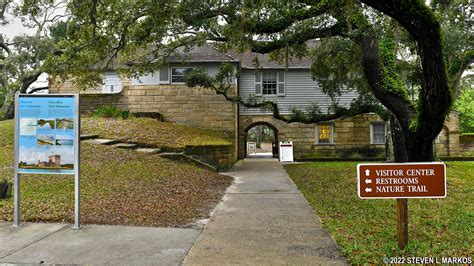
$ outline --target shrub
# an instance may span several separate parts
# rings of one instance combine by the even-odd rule
[[[289,120],[293,122],[305,122],[306,120],[306,115],[303,110],[300,109],[302,108],[292,107],[290,109],[290,116]]]
[[[318,104],[316,103],[312,103],[311,105],[306,108],[306,114],[309,121],[318,121],[323,119],[323,116],[320,108]]]
[[[126,119],[130,117],[130,111],[128,110],[123,110],[117,107],[110,105],[105,105],[100,107],[91,114],[95,116],[107,118],[119,118]]]

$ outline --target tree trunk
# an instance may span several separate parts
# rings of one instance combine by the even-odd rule
[[[2,107],[0,111],[0,120],[14,119],[14,102],[15,92],[10,90],[8,90],[5,96],[5,100]]]
[[[432,142],[433,136],[436,136],[437,124],[427,130],[426,121],[413,132],[410,126],[411,121],[416,118],[417,113],[413,107],[400,96],[382,88],[383,81],[387,78],[382,65],[378,40],[373,33],[368,32],[360,35],[356,40],[362,52],[362,63],[364,74],[375,97],[388,109],[392,112],[392,135],[394,150],[394,158],[395,162],[426,162],[434,160]]]
[[[7,90],[7,92],[4,103],[0,111],[0,120],[14,119],[14,99],[16,91],[17,90],[13,90],[9,89],[11,90]],[[35,73],[23,78],[22,80],[23,82],[20,88],[19,87],[19,92],[24,94],[27,93],[28,88],[34,83],[43,72],[39,71]],[[36,91],[45,89],[47,88],[38,88],[28,92],[31,93],[36,92]],[[7,88],[7,84],[5,81],[3,85],[3,86]]]
[[[391,115],[390,119],[391,131],[392,142],[393,146],[394,162],[407,162],[408,158],[405,139],[404,133],[398,121],[394,115]]]
[[[427,141],[428,137],[419,137],[411,136],[406,140],[408,159],[409,162],[427,162],[434,161],[434,154],[432,141]]]

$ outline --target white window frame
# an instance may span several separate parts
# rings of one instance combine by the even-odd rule
[[[383,122],[374,122],[370,123],[370,143],[376,145],[378,145],[385,144],[386,140],[387,128],[387,123]],[[384,127],[384,142],[380,143],[375,143],[374,136],[374,125],[383,125]]]
[[[316,145],[333,145],[334,143],[334,124],[332,123],[320,123],[316,125],[316,135],[315,137],[316,141]],[[322,125],[329,125],[330,127],[330,142],[328,143],[319,143],[319,126]]]
[[[190,69],[191,71],[196,68],[195,67],[181,66],[174,66],[170,67],[170,83],[173,84],[185,84],[185,82],[184,81],[176,82],[173,81],[173,76],[180,76],[184,77],[184,75],[173,75],[173,69]]]
[[[102,93],[107,94],[117,94],[121,92],[122,90],[122,83],[120,78],[118,75],[110,74],[104,74],[103,81],[102,89]]]
[[[255,72],[254,83],[254,94],[258,96],[264,96],[271,97],[275,96],[282,97],[286,95],[286,73],[285,71],[275,70],[266,70],[260,71],[256,70]],[[263,76],[266,74],[275,74],[276,79],[275,80],[275,93],[264,93],[264,87]]]
[[[277,95],[278,91],[278,72],[276,71],[265,71],[261,73],[262,92],[262,95]],[[274,92],[275,93],[265,93],[265,85],[275,85]],[[274,75],[274,82],[272,79],[269,83],[268,80],[266,84],[264,81],[264,76],[266,76],[267,75]],[[273,88],[272,91],[273,92]]]

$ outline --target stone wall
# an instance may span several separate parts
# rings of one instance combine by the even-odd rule
[[[237,126],[237,105],[228,101],[222,96],[215,93],[212,89],[196,88],[191,88],[184,85],[162,85],[132,86],[128,80],[122,80],[123,90],[117,94],[102,94],[98,88],[81,92],[81,111],[84,113],[89,113],[101,106],[106,105],[112,105],[135,112],[157,112],[162,114],[164,121],[168,121],[195,127],[218,131],[227,132],[235,137],[235,130]],[[51,84],[51,93],[55,93],[78,92],[70,82]]]
[[[198,160],[206,163],[214,167],[219,171],[223,171],[227,170],[232,167],[236,159],[235,145],[210,145],[206,146],[187,146],[184,153]]]
[[[278,141],[292,141],[294,145],[294,155],[295,159],[304,159],[330,157],[347,158],[370,157],[386,157],[385,145],[381,144],[370,144],[370,124],[374,122],[379,122],[383,120],[376,114],[363,114],[352,117],[336,119],[328,122],[332,123],[333,127],[333,144],[316,144],[316,124],[292,123],[286,123],[275,119],[271,116],[256,116],[252,115],[240,116],[239,135],[239,158],[244,158],[246,133],[252,127],[258,124],[265,124],[277,130]],[[472,154],[474,144],[471,144],[467,138],[461,144],[459,134],[459,122],[457,113],[452,112],[447,118],[439,137],[439,141],[436,142],[436,151],[439,156],[455,156]]]
[[[333,144],[316,144],[316,124],[292,123],[286,123],[275,119],[271,116],[240,116],[239,135],[239,158],[243,158],[245,151],[245,140],[248,129],[258,124],[265,124],[270,126],[277,130],[278,141],[292,141],[294,146],[294,156],[296,160],[300,159],[328,157],[355,157],[381,157],[385,156],[385,145],[370,144],[370,123],[382,121],[378,115],[374,114],[363,114],[352,117],[330,121],[333,125]]]
[[[474,135],[462,135],[459,137],[460,141],[460,154],[466,156],[474,156]]]
[[[460,156],[460,150],[459,127],[459,114],[455,112],[451,112],[447,118],[437,140],[435,140],[435,144],[436,152],[438,156]]]
[[[81,112],[87,114],[92,112],[101,106],[108,105],[112,105],[135,113],[150,112],[157,112],[161,114],[164,121],[175,122],[175,123],[210,130],[222,132],[236,143],[237,141],[237,105],[228,101],[222,96],[215,93],[212,89],[196,88],[191,88],[184,85],[131,85],[129,80],[122,78],[122,84],[123,88],[121,92],[116,94],[103,94],[101,88],[94,88],[79,92],[81,95]],[[62,83],[50,81],[50,93],[69,93],[78,91],[71,82],[64,82]],[[229,156],[233,159],[237,158],[236,149],[233,147],[232,152]],[[233,93],[237,93],[235,87]]]

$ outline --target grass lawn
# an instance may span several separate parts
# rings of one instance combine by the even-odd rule
[[[207,217],[209,213],[220,200],[224,191],[231,184],[231,178],[198,167],[188,163],[163,159],[157,155],[140,153],[107,146],[81,143],[81,202],[82,222],[90,224],[107,224],[153,226],[183,226],[200,218]],[[22,175],[21,191],[22,195],[22,221],[40,222],[74,222],[74,176],[50,175]],[[0,122],[0,179],[7,178],[13,180],[13,120]],[[13,217],[13,198],[0,201],[0,221],[12,221]],[[169,136],[179,140],[179,145],[186,144],[181,135],[192,134],[195,140],[208,138],[207,134],[200,137],[197,131],[191,133],[179,131],[184,128],[179,126]],[[142,119],[131,119],[137,128]],[[86,119],[86,131],[93,120]],[[151,139],[152,135],[146,135],[144,141]],[[140,134],[134,133],[136,139],[140,139]],[[165,131],[159,131],[159,135],[165,135]],[[143,128],[152,128],[145,124]],[[167,128],[174,127],[168,123]],[[107,123],[104,119],[100,123]],[[149,129],[147,134],[152,134]]]
[[[383,257],[438,257],[472,257],[474,253],[474,162],[447,162],[447,197],[443,199],[409,199],[409,244],[405,251],[398,250],[396,238],[396,199],[364,200],[358,199],[357,192],[356,162],[317,162],[317,163],[299,164],[285,166],[286,170],[312,206],[341,248],[344,256],[348,257],[350,264],[376,263],[380,264]]]
[[[82,126],[81,130],[83,134],[97,134],[105,138],[113,138],[139,144],[165,148],[183,148],[187,145],[222,145],[231,144],[229,136],[224,136],[220,133],[181,125],[177,125],[169,122],[160,122],[154,119],[145,118],[114,119],[97,117],[86,117],[82,119]]]

